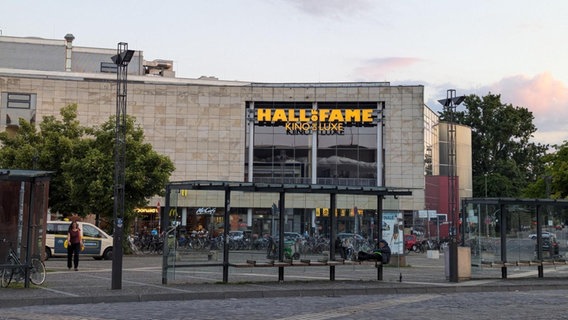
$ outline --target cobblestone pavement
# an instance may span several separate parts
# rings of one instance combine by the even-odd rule
[[[112,261],[81,260],[78,272],[67,270],[65,259],[50,259],[45,263],[48,271],[46,283],[41,287],[23,288],[21,284],[0,289],[0,319],[196,319],[359,319],[530,319],[568,319],[565,305],[568,299],[568,265],[548,266],[544,267],[544,278],[538,278],[536,266],[508,267],[508,279],[501,279],[501,268],[473,268],[471,280],[450,283],[447,279],[444,255],[437,259],[429,259],[423,254],[409,254],[406,258],[406,266],[391,265],[385,268],[383,281],[377,281],[377,269],[370,265],[337,266],[336,281],[329,281],[329,267],[290,267],[285,269],[285,282],[278,282],[278,268],[230,268],[229,284],[221,283],[223,270],[219,267],[179,268],[168,275],[168,285],[162,285],[161,256],[124,256],[122,275],[122,289],[111,290]],[[240,259],[253,259],[252,253],[241,254]]]
[[[312,320],[339,319],[456,319],[567,319],[568,290],[543,290],[545,291],[475,292],[444,294],[355,295],[351,296],[287,297],[276,298],[181,301],[157,301],[122,303],[79,304],[46,306],[37,306],[0,309],[0,319],[35,319],[48,320],[55,319],[66,320],[91,319],[95,320],[122,319],[252,319],[308,319]]]

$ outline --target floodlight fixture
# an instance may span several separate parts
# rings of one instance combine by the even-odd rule
[[[460,97],[455,97],[444,99],[439,100],[437,101],[445,107],[449,107],[451,105],[459,105],[465,100],[465,96],[458,96]]]
[[[133,50],[125,50],[116,55],[112,56],[111,58],[114,64],[118,65],[122,65],[124,66],[128,65],[134,55],[135,51]]]

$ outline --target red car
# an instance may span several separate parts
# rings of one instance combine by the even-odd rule
[[[417,242],[418,241],[416,235],[405,234],[404,237],[404,241],[405,249],[408,251],[413,251],[413,248],[414,246]]]

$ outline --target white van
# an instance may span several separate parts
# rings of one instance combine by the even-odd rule
[[[96,226],[92,224],[84,222],[78,222],[79,228],[81,229],[85,247],[83,251],[81,251],[80,256],[92,257],[97,260],[103,259],[108,260],[112,259],[113,238]],[[67,238],[68,229],[71,223],[70,221],[48,221],[47,224],[45,251],[47,260],[51,257],[67,257],[67,248],[64,247],[64,243]]]

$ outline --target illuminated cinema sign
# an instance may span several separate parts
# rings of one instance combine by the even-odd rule
[[[348,126],[375,126],[378,121],[377,113],[377,109],[267,109],[260,108],[256,110],[256,122],[261,125],[285,126],[287,134],[295,135],[302,134],[311,134],[315,132],[322,134],[332,135],[336,134],[341,135],[344,133],[344,128]]]

